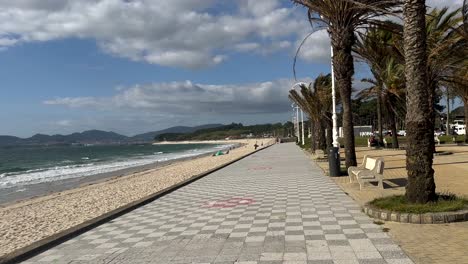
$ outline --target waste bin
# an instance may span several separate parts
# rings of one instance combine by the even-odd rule
[[[329,171],[329,175],[332,176],[340,176],[341,174],[340,167],[340,163],[339,148],[337,147],[330,147],[328,150]]]

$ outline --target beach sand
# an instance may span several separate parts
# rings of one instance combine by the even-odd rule
[[[106,181],[40,197],[14,203],[0,209],[0,259],[7,254],[72,227],[138,200],[183,181],[191,177],[202,173],[227,163],[233,160],[246,155],[254,151],[254,145],[256,141],[261,142],[266,146],[267,142],[274,143],[272,139],[251,139],[247,140],[234,140],[229,143],[238,142],[246,145],[230,151],[229,155],[223,155],[214,157],[208,156],[178,162],[164,166],[116,178],[112,178]]]
[[[93,184],[111,179],[149,170],[155,169],[175,163],[205,156],[211,156],[214,151],[209,153],[193,156],[164,161],[138,166],[134,166],[114,171],[74,178],[63,179],[54,181],[37,183],[25,186],[20,185],[13,187],[0,189],[0,208],[7,206],[18,201],[42,196],[53,193],[66,191],[72,189],[91,184]],[[225,142],[217,141],[213,143],[217,145],[222,144],[226,146],[240,145],[242,144],[233,144],[233,142]]]

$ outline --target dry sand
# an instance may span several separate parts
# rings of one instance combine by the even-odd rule
[[[233,160],[246,155],[254,150],[255,139],[249,140],[237,140],[229,142],[239,142],[247,145],[230,151],[228,155],[203,157],[176,163],[150,170],[99,183],[16,203],[0,209],[0,259],[7,254],[43,239],[130,203],[138,200],[192,177],[227,163]],[[270,139],[257,140],[264,143],[275,142]]]

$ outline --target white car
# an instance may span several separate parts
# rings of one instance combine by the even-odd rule
[[[398,136],[406,136],[406,131],[404,130],[399,130],[397,133]]]
[[[436,136],[441,136],[445,135],[445,132],[443,131],[435,131],[434,134]]]

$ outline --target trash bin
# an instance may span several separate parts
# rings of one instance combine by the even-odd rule
[[[340,167],[340,163],[339,148],[335,147],[330,147],[328,150],[329,171],[329,175],[332,176],[340,176],[341,174]]]

